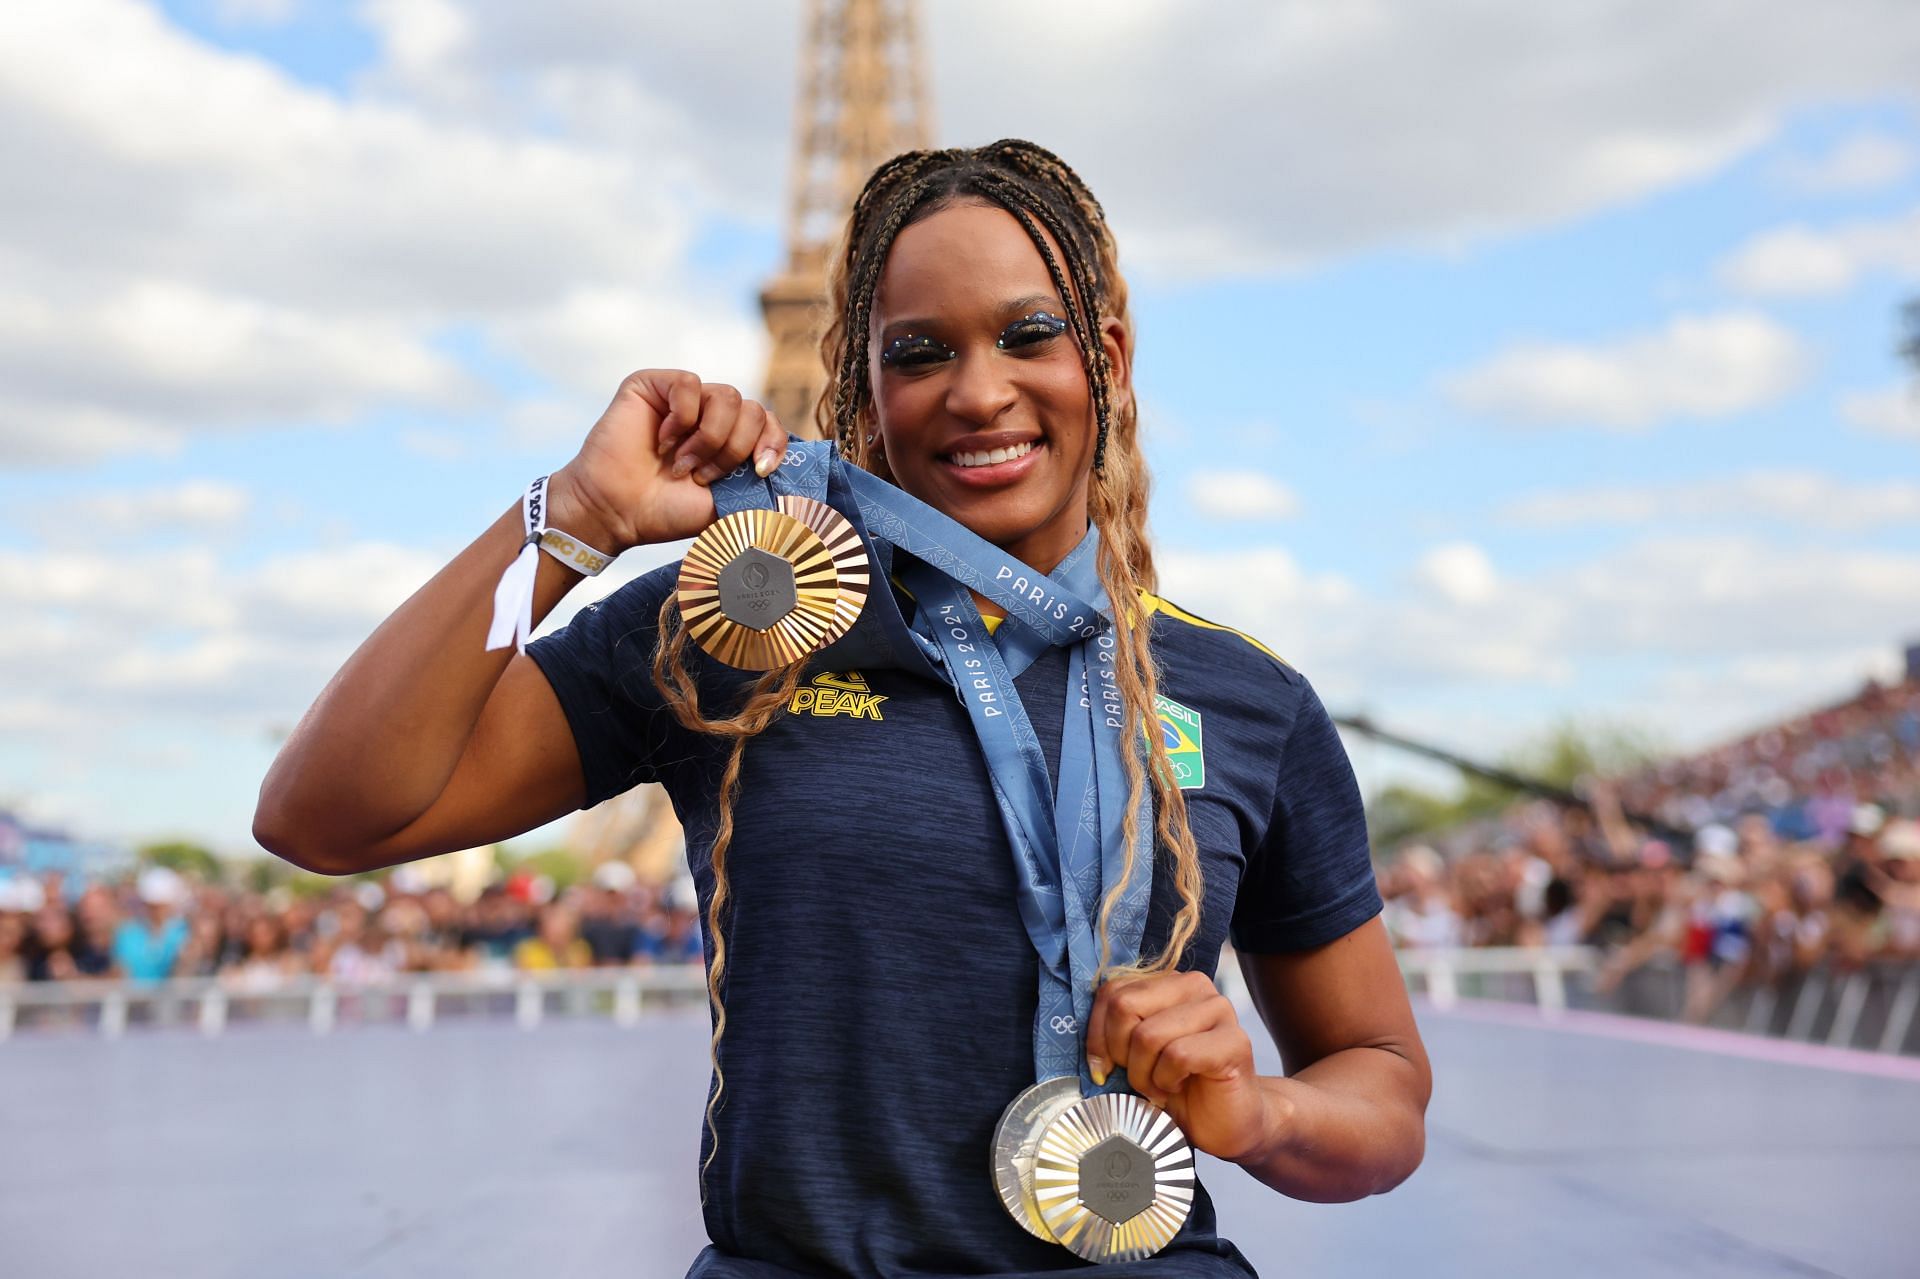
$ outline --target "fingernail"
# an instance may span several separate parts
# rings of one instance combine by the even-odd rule
[[[657,456],[664,456],[673,448],[675,441],[675,433],[672,427],[673,420],[670,414],[660,424],[657,433]]]
[[[720,468],[712,464],[706,464],[693,474],[694,480],[703,485],[708,485],[719,478],[723,473]]]
[[[776,468],[779,462],[779,455],[774,449],[764,449],[755,457],[755,472],[759,477],[764,478]]]
[[[671,470],[671,476],[675,479],[683,478],[693,470],[695,463],[692,457],[686,456],[680,456],[675,462]]]
[[[1089,1057],[1088,1062],[1090,1074],[1096,1085],[1104,1085],[1110,1068],[1108,1063],[1104,1060],[1096,1057]]]

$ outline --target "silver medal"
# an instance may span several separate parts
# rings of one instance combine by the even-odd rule
[[[1178,1233],[1190,1211],[1195,1183],[1193,1151],[1173,1119],[1134,1093],[1105,1093],[1077,1100],[1059,1111],[1046,1126],[1032,1162],[1032,1195],[1039,1205],[1041,1220],[1053,1239],[1086,1260],[1100,1262],[1134,1261],[1154,1255]]]
[[[1044,1132],[1054,1118],[1080,1100],[1080,1084],[1077,1076],[1059,1076],[1033,1085],[1017,1096],[1006,1108],[996,1126],[992,1143],[994,1180],[1003,1204],[1015,1221],[1038,1238],[1054,1243],[1054,1238],[1042,1221],[1040,1208],[1034,1194],[1034,1160]]]

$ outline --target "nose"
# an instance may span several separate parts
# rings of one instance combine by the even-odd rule
[[[997,350],[968,350],[958,354],[948,381],[944,406],[950,414],[966,422],[984,427],[991,424],[1016,402],[1018,395],[1006,363]]]

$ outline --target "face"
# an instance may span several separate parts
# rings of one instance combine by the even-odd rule
[[[1036,247],[1016,218],[997,206],[971,203],[946,207],[899,232],[877,285],[870,331],[869,373],[878,419],[878,445],[896,484],[1037,568],[1048,572],[1079,542],[1087,527],[1087,496],[1097,430],[1080,351],[1066,324],[1067,310]],[[1125,402],[1129,376],[1124,326],[1109,316],[1099,328],[1113,373],[1116,407]],[[1057,262],[1065,258],[1048,237]]]

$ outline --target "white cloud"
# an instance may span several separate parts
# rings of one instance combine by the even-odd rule
[[[1848,393],[1839,400],[1839,411],[1847,421],[1870,433],[1920,441],[1920,387],[1896,385],[1878,390]]]
[[[574,139],[534,121],[441,117],[401,99],[333,95],[299,84],[263,60],[202,45],[132,0],[74,0],[12,27],[0,50],[0,166],[37,175],[0,203],[0,275],[8,279],[0,337],[0,461],[35,462],[176,449],[191,432],[295,421],[340,422],[395,403],[466,407],[471,389],[438,344],[448,329],[474,329],[497,350],[571,390],[608,390],[632,364],[708,354],[695,343],[715,336],[729,376],[752,375],[747,300],[700,289],[683,266],[703,206],[657,155]],[[622,327],[614,314],[585,354],[569,348],[581,296],[646,298],[649,324]],[[413,55],[441,57],[459,41],[437,40],[418,6],[389,6],[414,12]],[[617,360],[590,358],[625,340],[642,348]]]
[[[1678,317],[1660,331],[1592,345],[1546,342],[1518,343],[1481,364],[1443,379],[1442,391],[1458,405],[1513,423],[1531,425],[1585,425],[1625,431],[1643,430],[1670,418],[1714,418],[1752,410],[1783,395],[1799,382],[1809,362],[1797,337],[1765,316],[1750,311]]]
[[[1603,524],[1671,524],[1689,520],[1774,520],[1807,527],[1846,531],[1920,524],[1920,483],[1898,480],[1859,484],[1817,472],[1801,470],[1766,470],[1683,483],[1579,488],[1534,492],[1504,504],[1499,518],[1522,527],[1546,527]]]
[[[150,538],[171,533],[213,534],[229,530],[241,521],[252,505],[251,494],[236,485],[213,480],[192,480],[168,487],[139,490],[100,491],[58,500],[42,500],[29,506],[24,525],[46,544],[88,543]]]
[[[1446,602],[1459,605],[1482,604],[1493,598],[1499,588],[1498,576],[1490,559],[1482,548],[1472,543],[1456,542],[1432,547],[1421,555],[1415,566],[1413,576],[1417,585],[1436,594]]]
[[[1658,536],[1574,562],[1523,573],[1503,573],[1471,545],[1430,548],[1412,566],[1416,591],[1362,592],[1343,579],[1312,576],[1275,548],[1161,553],[1163,592],[1186,608],[1257,636],[1307,673],[1333,703],[1380,706],[1391,722],[1457,698],[1494,700],[1552,689],[1555,704],[1570,712],[1602,713],[1697,741],[1706,723],[1723,729],[1762,719],[1772,707],[1750,695],[1743,680],[1763,669],[1864,675],[1862,653],[1888,654],[1912,632],[1912,601],[1920,598],[1920,553],[1802,546],[1745,536]],[[1683,709],[1669,704],[1671,671],[1689,671],[1709,691]],[[1825,683],[1778,690],[1799,704],[1838,690]]]
[[[1867,272],[1884,272],[1905,278],[1920,278],[1920,207],[1906,213],[1882,219],[1859,220],[1820,230],[1798,224],[1760,233],[1732,252],[1718,266],[1718,275],[1731,286],[1748,294],[1776,296],[1810,296],[1842,292]]]
[[[1261,521],[1289,518],[1298,512],[1298,499],[1289,487],[1269,475],[1252,471],[1201,471],[1189,475],[1185,487],[1187,500],[1201,515],[1222,520]]]
[[[470,394],[464,374],[401,325],[370,320],[347,326],[298,310],[161,280],[134,280],[95,300],[55,300],[19,295],[0,298],[0,378],[8,388],[0,404],[0,457],[30,455],[51,449],[81,456],[102,445],[168,445],[190,430],[290,421],[340,422],[374,401],[456,405]],[[102,415],[112,424],[103,434],[84,430],[75,438],[48,438],[47,415],[75,406]]]
[[[1915,159],[1914,149],[1905,140],[1883,132],[1863,131],[1843,137],[1827,152],[1817,157],[1790,161],[1781,166],[1780,175],[1790,185],[1801,190],[1816,193],[1851,193],[1875,189],[1899,180],[1912,169]]]
[[[1793,11],[1619,0],[1577,5],[1383,5],[1374,0],[1300,0],[1216,7],[1147,0],[1101,9],[981,0],[923,9],[940,141],[972,145],[1006,135],[1036,137],[1082,171],[1113,215],[1129,260],[1163,270],[1227,273],[1308,263],[1384,244],[1444,246],[1578,217],[1706,176],[1775,135],[1788,112],[1822,97],[1912,93],[1911,69],[1920,59],[1920,14],[1902,0],[1860,0],[1824,8],[1816,31]],[[653,158],[757,222],[784,204],[789,134],[766,124],[790,115],[800,16],[771,0],[725,6],[637,6],[600,0],[476,0],[463,8],[460,39],[448,37],[440,0],[389,1],[370,10],[400,52],[375,80],[388,92],[462,118],[552,117],[573,132]],[[713,66],[729,68],[721,90]]]

